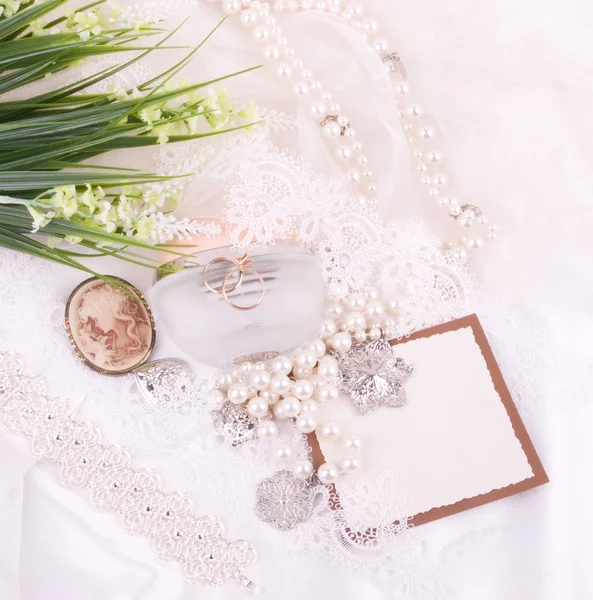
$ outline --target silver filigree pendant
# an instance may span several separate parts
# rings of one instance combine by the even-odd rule
[[[254,439],[256,434],[258,419],[250,415],[247,409],[244,405],[237,405],[227,400],[220,409],[212,412],[212,417],[215,429],[221,433],[225,439],[229,441],[233,447],[238,447]]]
[[[154,360],[133,371],[134,378],[139,390],[146,402],[152,405],[158,405],[171,402],[173,398],[185,392],[192,382],[193,374],[190,366],[183,360],[172,358]]]
[[[262,481],[258,487],[256,494],[256,505],[255,510],[256,514],[262,521],[267,522],[280,531],[287,531],[293,529],[298,523],[307,521],[312,513],[315,494],[309,481],[298,479],[291,471],[283,470],[276,473],[271,477]]]
[[[392,347],[384,337],[375,341],[353,345],[349,351],[342,355],[335,355],[339,362],[341,372],[338,381],[340,391],[351,396],[353,406],[359,414],[364,415],[371,413],[381,406],[400,407],[404,405],[406,400],[403,384],[413,372],[413,365],[403,359],[394,356]]]

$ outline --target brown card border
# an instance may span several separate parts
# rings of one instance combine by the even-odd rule
[[[409,522],[414,525],[421,525],[508,497],[534,488],[550,482],[512,398],[477,315],[473,314],[465,317],[417,332],[404,339],[391,342],[393,346],[413,340],[454,331],[468,327],[472,328],[475,339],[481,350],[492,378],[494,386],[502,401],[513,427],[516,437],[520,442],[533,472],[533,476],[517,483],[448,505],[435,508],[414,516]],[[313,463],[318,467],[324,460],[316,435],[311,433],[308,438],[312,448]]]

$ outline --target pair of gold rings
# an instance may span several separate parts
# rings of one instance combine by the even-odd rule
[[[248,311],[257,308],[262,302],[265,296],[266,288],[263,277],[254,269],[249,266],[253,264],[253,259],[246,253],[242,258],[238,259],[227,257],[217,257],[210,261],[205,267],[203,273],[203,281],[208,290],[222,295],[226,302],[233,308],[242,311]],[[243,282],[244,274],[252,274],[258,279],[261,285],[261,290],[259,298],[254,304],[246,306],[241,306],[234,303],[227,295],[238,289]],[[233,265],[222,281],[221,288],[216,288],[211,285],[208,280],[208,271],[214,264],[227,262]],[[237,281],[231,282],[234,275],[238,275]]]

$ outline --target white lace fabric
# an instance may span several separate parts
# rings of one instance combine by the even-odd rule
[[[579,425],[569,417],[590,398],[590,335],[593,329],[587,310],[588,297],[568,276],[588,277],[579,261],[591,245],[583,230],[588,219],[575,223],[591,192],[582,170],[580,193],[566,195],[567,181],[576,189],[582,157],[575,150],[565,164],[555,163],[558,122],[547,118],[558,111],[551,91],[524,96],[505,69],[522,79],[513,61],[521,55],[529,72],[541,72],[542,58],[532,59],[515,46],[512,63],[481,52],[471,53],[457,39],[471,40],[472,47],[482,48],[479,31],[457,21],[451,5],[421,2],[398,8],[402,18],[385,19],[408,62],[414,85],[431,101],[430,111],[446,125],[458,175],[503,226],[499,240],[477,260],[477,275],[469,267],[434,258],[442,215],[430,225],[419,219],[404,219],[406,197],[419,215],[425,209],[400,175],[405,168],[395,116],[375,96],[363,46],[346,35],[311,40],[307,64],[336,91],[367,147],[379,179],[383,211],[376,215],[352,202],[332,162],[320,158],[322,143],[315,125],[302,113],[293,122],[280,85],[263,85],[259,102],[275,108],[268,128],[221,138],[159,148],[134,166],[175,174],[197,171],[180,211],[191,218],[212,212],[225,218],[236,247],[247,248],[254,234],[261,245],[285,234],[316,248],[328,283],[346,281],[355,288],[380,281],[388,297],[401,300],[398,336],[475,311],[479,314],[513,396],[521,410],[554,485],[420,528],[406,529],[386,522],[378,538],[351,539],[349,530],[360,531],[365,511],[379,518],[406,498],[395,473],[386,473],[380,481],[364,481],[340,505],[329,508],[324,490],[310,520],[289,532],[280,534],[254,517],[253,506],[256,485],[276,469],[266,448],[251,443],[239,450],[218,437],[211,427],[208,385],[190,398],[149,405],[137,394],[129,377],[110,379],[88,371],[75,359],[62,326],[64,299],[82,276],[23,256],[0,251],[0,349],[22,353],[29,371],[44,375],[52,394],[71,395],[82,418],[97,424],[110,444],[127,447],[136,464],[161,472],[167,488],[185,492],[203,512],[221,516],[230,531],[253,541],[260,552],[257,581],[274,597],[423,600],[508,600],[578,598],[592,586],[569,583],[579,564],[569,558],[579,543],[583,557],[592,547],[575,532],[586,530],[590,492],[582,492],[583,471],[572,431]],[[230,22],[196,63],[195,76],[216,75],[261,61],[252,41]],[[506,4],[469,7],[457,1],[458,15],[485,15],[486,22],[502,22]],[[108,261],[103,271],[123,276],[144,291],[151,275]],[[196,7],[205,33],[221,16],[212,5]],[[292,25],[341,29],[330,18],[313,15]],[[368,13],[392,17],[392,4],[368,0]],[[565,203],[566,230],[556,230],[558,197]],[[352,71],[347,78],[331,65],[341,63],[347,51]],[[522,16],[531,23],[547,10],[536,4]],[[407,30],[416,21],[435,32],[432,37]],[[195,28],[188,27],[181,42],[195,43]],[[243,90],[247,100],[257,93],[250,79]],[[438,14],[452,24],[452,33],[442,32]],[[493,135],[492,115],[496,116],[504,136]],[[68,477],[83,481],[85,470],[69,470]],[[486,70],[496,90],[474,74]],[[141,72],[125,74],[127,83],[143,79]],[[511,561],[522,575],[514,580],[508,566]],[[150,62],[150,73],[158,72],[160,56]],[[129,157],[118,155],[122,166],[130,166]],[[479,144],[486,138],[494,142],[486,150]],[[132,589],[129,598],[151,591]],[[583,122],[572,116],[575,132]],[[330,55],[320,51],[317,45],[325,44]],[[556,428],[566,421],[566,435]],[[186,597],[181,590],[170,599]]]

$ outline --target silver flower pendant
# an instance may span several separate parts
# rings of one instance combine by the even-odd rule
[[[405,392],[403,388],[403,384],[413,372],[413,365],[403,359],[394,356],[392,347],[384,337],[375,341],[353,345],[349,351],[343,355],[335,355],[339,362],[341,371],[338,382],[341,393],[350,395],[354,407],[360,415],[365,415],[371,413],[381,406],[400,407],[405,404]]]
[[[246,407],[242,405],[236,405],[228,401],[223,404],[221,408],[211,413],[215,429],[234,447],[238,447],[254,439],[255,439],[258,420],[254,417],[250,415]]]
[[[276,473],[271,477],[262,481],[258,487],[256,494],[256,505],[255,512],[262,521],[267,522],[280,531],[287,531],[292,529],[299,523],[308,520],[312,513],[315,494],[309,482],[298,478],[290,471],[284,470]]]

